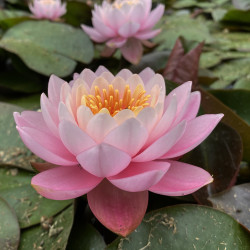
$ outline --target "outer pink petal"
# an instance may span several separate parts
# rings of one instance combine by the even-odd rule
[[[58,112],[59,120],[62,121],[66,120],[76,124],[76,122],[74,116],[68,108],[62,101],[59,105]]]
[[[124,58],[128,61],[134,64],[138,64],[142,56],[143,50],[143,48],[141,43],[139,40],[132,38],[131,39],[130,38],[122,48],[121,46],[121,52]]]
[[[147,84],[151,78],[155,75],[155,72],[150,68],[148,67],[146,68],[142,71],[139,73],[139,75],[144,83],[146,88]]]
[[[131,118],[123,123],[119,126],[111,131],[106,137],[104,140],[104,142],[124,151],[130,155],[132,156],[136,154],[139,151],[146,141],[148,136],[147,130],[145,129],[139,121],[134,118]]]
[[[138,38],[136,39],[145,40],[150,39],[158,35],[161,31],[161,29],[157,29],[155,30],[150,30],[138,32],[134,37]]]
[[[84,69],[80,74],[79,77],[80,77],[86,82],[89,87],[91,87],[92,84],[96,77],[97,77],[94,72],[88,69]]]
[[[121,235],[125,237],[139,226],[145,214],[147,208],[148,200],[148,191],[138,192],[127,192],[119,189],[114,186],[105,179],[101,184],[90,192],[89,192],[87,196],[89,205],[91,210],[98,220],[106,227],[115,233]]]
[[[165,7],[164,6],[163,4],[159,4],[153,11],[152,10],[148,17],[145,21],[145,22],[142,27],[143,30],[144,28],[144,30],[152,28],[160,19],[163,16]]]
[[[96,77],[97,76],[101,76],[100,75],[105,72],[110,72],[107,68],[101,65],[102,66],[99,66],[95,72]]]
[[[23,127],[22,128],[18,127],[17,128],[24,144],[35,154],[46,161],[47,161],[54,164],[61,165],[73,165],[77,163],[76,159],[75,158],[64,146],[60,140],[53,136],[40,131],[33,128]]]
[[[119,35],[123,37],[128,38],[134,36],[139,29],[140,28],[140,24],[138,23],[129,21],[129,22],[126,23],[121,26],[118,31]]]
[[[92,112],[89,108],[90,107],[87,107],[83,105],[81,105],[77,110],[77,119],[79,127],[83,130],[86,131],[87,125],[88,123],[93,117],[94,116]]]
[[[94,27],[96,31],[105,37],[114,37],[116,35],[115,31],[96,18],[92,18],[92,22]]]
[[[65,200],[74,198],[78,197],[87,193],[97,186],[102,180],[102,178],[95,177],[84,170],[79,166],[63,166],[61,167],[53,168],[49,170],[42,172],[38,174],[32,178],[31,184],[36,190],[40,194],[45,197],[49,199],[58,200]]]
[[[137,115],[136,119],[140,121],[147,130],[149,134],[155,125],[158,119],[155,109],[151,107],[147,107],[140,111],[141,112]]]
[[[130,70],[126,69],[122,69],[116,76],[118,77],[119,76],[125,80],[127,80],[132,74],[132,72]]]
[[[150,188],[149,190],[155,193],[164,195],[173,196],[181,196],[189,194],[194,192],[204,186],[212,182],[213,180],[212,176],[207,172],[201,168],[188,164],[180,162],[174,161],[168,161],[171,165],[170,168],[163,178],[155,185]]]
[[[142,191],[147,190],[152,186],[159,182],[160,180],[165,174],[168,170],[170,166],[170,164],[166,162],[162,162],[158,161],[158,162],[151,161],[151,162],[136,163],[132,163],[123,171],[117,175],[112,177],[108,178],[111,183],[121,189],[126,191],[133,192],[138,192]]]
[[[171,149],[180,139],[182,137],[186,127],[186,125],[185,121],[184,121],[163,136],[161,137],[152,144],[141,153],[134,158],[133,157],[133,162],[140,162],[151,161],[157,159],[163,155]]]
[[[222,118],[224,114],[206,114],[208,115],[203,115],[196,118],[192,120],[187,123],[187,127],[184,134],[180,140],[174,145],[170,151],[169,151],[163,156],[160,158],[167,159],[177,157],[182,155],[191,150],[201,143],[204,139],[205,140]]]
[[[69,121],[62,121],[59,126],[60,136],[64,145],[72,154],[77,155],[86,150],[96,145],[96,144],[92,138],[85,132],[76,125]]]
[[[99,32],[92,28],[85,25],[81,25],[82,28],[85,32],[86,33],[90,36],[90,38],[96,42],[102,43],[103,42],[107,40],[108,38],[108,37],[101,35]]]
[[[115,38],[111,39],[106,43],[108,47],[113,48],[119,48],[123,46],[127,41],[127,38],[117,37],[119,38]]]
[[[131,157],[126,153],[110,145],[103,143],[102,143],[81,153],[76,157],[78,161],[85,170],[94,175],[100,177],[109,177],[117,174],[124,170],[129,164],[131,160]]]

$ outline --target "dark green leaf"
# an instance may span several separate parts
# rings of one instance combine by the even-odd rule
[[[15,213],[5,200],[0,197],[0,249],[3,250],[15,250],[18,248],[20,233],[20,231],[17,219]]]
[[[230,216],[213,208],[194,205],[177,205],[148,213],[139,227],[126,238],[120,238],[120,237],[108,246],[107,250],[118,249],[142,249],[140,250],[149,249],[165,250],[188,249],[226,249],[243,250],[247,250],[250,244],[250,236],[249,232],[239,224]]]
[[[209,197],[209,199],[212,203],[214,207],[223,211],[229,214],[235,218],[236,220],[244,225],[249,229],[250,229],[250,198],[249,200],[250,194],[250,183],[245,183],[247,184],[244,184],[232,187],[231,189],[221,193]]]

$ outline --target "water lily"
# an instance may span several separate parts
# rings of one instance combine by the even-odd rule
[[[164,5],[160,4],[152,11],[151,10],[152,0],[117,0],[112,3],[105,1],[104,0],[101,6],[95,4],[92,14],[93,14],[92,20],[93,28],[85,25],[82,25],[83,30],[89,35],[91,39],[98,43],[102,43],[105,42],[107,46],[113,50],[119,48],[124,58],[130,62],[135,64],[139,62],[143,52],[142,42],[146,45],[145,40],[155,37],[160,31],[160,29],[153,30],[155,25],[163,15],[164,11]]]
[[[29,5],[30,10],[37,19],[44,19],[55,20],[57,19],[66,13],[66,5],[65,3],[61,3],[61,0],[33,0],[33,3]]]
[[[213,180],[210,174],[201,168],[191,165],[176,161],[176,159],[197,146],[207,137],[222,118],[223,114],[207,114],[196,117],[200,103],[200,92],[191,92],[191,82],[184,83],[165,96],[165,83],[162,76],[147,68],[139,74],[132,74],[128,69],[123,69],[115,76],[102,66],[95,72],[85,68],[80,74],[75,74],[74,79],[70,84],[53,75],[49,79],[48,96],[41,94],[41,111],[25,111],[20,114],[14,113],[18,131],[25,145],[34,153],[49,163],[39,166],[40,173],[32,177],[32,185],[42,196],[56,200],[72,199],[86,194],[90,208],[100,222],[115,233],[126,236],[139,225],[145,214],[148,202],[148,191],[167,196],[180,196],[192,193]]]

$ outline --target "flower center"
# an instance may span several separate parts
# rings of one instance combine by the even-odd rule
[[[145,96],[146,92],[141,84],[138,84],[133,93],[131,93],[130,86],[126,85],[122,96],[124,97],[120,98],[119,89],[114,89],[113,85],[109,85],[107,89],[102,89],[102,95],[98,86],[95,86],[95,95],[84,95],[81,100],[81,104],[86,106],[90,108],[93,114],[98,114],[96,113],[103,112],[108,113],[112,116],[114,116],[120,111],[124,109],[130,109],[136,114],[142,110],[145,107],[149,106],[149,101],[150,95],[146,95]]]
[[[141,1],[139,0],[116,0],[112,5],[113,7],[119,9],[123,7],[123,5],[127,4],[128,5],[135,5],[139,3]]]
[[[39,1],[43,4],[50,5],[54,5],[52,4],[56,3],[56,0],[41,0]]]

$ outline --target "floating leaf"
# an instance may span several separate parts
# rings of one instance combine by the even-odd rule
[[[31,177],[35,174],[16,168],[0,168],[0,195],[15,209],[19,222],[21,228],[24,228],[40,223],[41,218],[42,216],[49,217],[53,216],[59,212],[67,206],[73,202],[70,200],[60,201],[50,200],[43,197],[36,192],[31,186]]]
[[[92,43],[86,34],[82,30],[74,28],[68,25],[60,23],[54,23],[47,21],[27,21],[15,26],[7,31],[0,42],[0,46],[10,52],[17,54],[27,65],[29,67],[35,71],[48,76],[52,74],[55,74],[61,77],[71,74],[76,65],[76,61],[84,63],[89,63],[93,57],[93,47]]]
[[[249,232],[230,216],[222,212],[209,207],[205,207],[196,205],[179,205],[153,211],[147,214],[139,227],[125,239],[120,237],[107,247],[108,250],[123,249],[148,249],[167,250],[186,249],[226,249],[224,248],[239,250],[248,249],[250,242]]]
[[[73,221],[73,206],[71,206],[65,210],[51,220],[51,224],[48,228],[47,224],[43,224],[33,227],[24,230],[21,235],[21,239],[20,243],[19,250],[35,249],[62,250],[66,249],[66,247]]]
[[[11,208],[5,200],[0,197],[0,249],[3,250],[15,250],[18,248],[20,233],[20,231],[16,215],[12,208]]]
[[[250,90],[250,79],[244,78],[240,78],[240,79],[236,81],[233,87],[235,89],[243,89]]]
[[[207,197],[212,194],[220,192],[230,187],[235,183],[238,172],[239,172],[240,164],[242,157],[242,143],[241,139],[239,135],[235,130],[228,126],[222,123],[220,123],[206,140],[193,150],[185,155],[182,159],[185,162],[201,167],[209,172],[213,176],[214,180],[212,183],[204,187],[193,194],[196,199],[202,204],[209,204],[207,201]]]
[[[249,229],[250,229],[250,201],[249,196],[250,198],[250,183],[245,183],[247,184],[238,185],[231,188],[231,189],[221,193],[209,197],[209,199],[212,203],[214,208],[220,209],[221,210],[229,214],[235,218],[236,220],[244,225]]]

